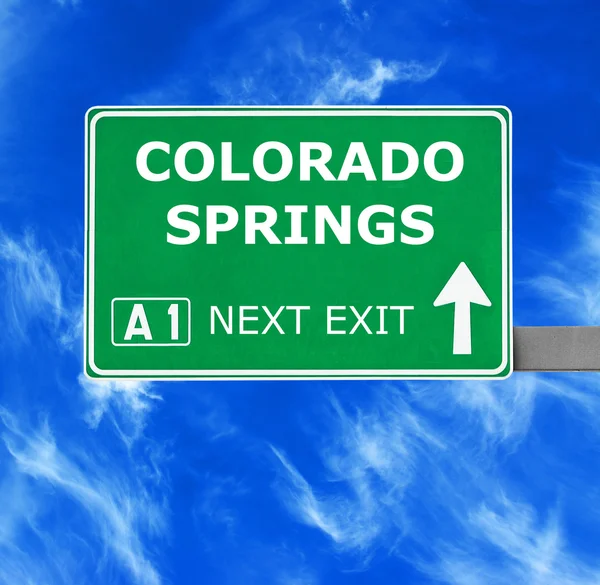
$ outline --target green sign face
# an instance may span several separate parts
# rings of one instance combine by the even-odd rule
[[[376,379],[429,378],[502,378],[512,373],[511,232],[511,112],[501,107],[422,108],[326,107],[241,108],[93,108],[86,121],[86,223],[85,365],[88,376],[103,378],[187,379],[367,378]]]

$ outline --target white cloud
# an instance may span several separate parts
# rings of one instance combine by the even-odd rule
[[[125,444],[130,447],[141,437],[145,424],[147,415],[150,411],[154,402],[162,400],[160,396],[150,391],[151,387],[150,382],[131,380],[92,380],[80,373],[79,382],[88,401],[88,408],[84,418],[91,428],[96,429],[104,417],[108,415],[118,434]]]
[[[239,506],[232,505],[232,500],[236,504],[240,504],[240,499],[249,493],[249,488],[241,481],[229,476],[221,476],[208,472],[197,474],[196,480],[202,487],[197,493],[193,509],[194,522],[207,550],[218,550],[219,546],[211,537],[212,535],[205,530],[206,524],[218,527],[223,531],[228,542],[233,543],[237,541],[239,522]]]
[[[345,12],[350,12],[352,9],[352,1],[350,0],[340,0],[340,4]]]
[[[339,526],[338,510],[325,499],[320,499],[315,496],[311,487],[308,483],[282,452],[271,446],[273,452],[280,462],[286,473],[286,485],[280,487],[280,493],[284,502],[292,514],[300,521],[321,530],[336,542],[351,546],[355,544],[361,547],[361,542],[370,541],[370,537],[365,537],[358,526],[354,535]]]
[[[99,538],[105,550],[109,552],[119,565],[130,574],[135,583],[143,585],[159,585],[162,581],[158,571],[149,557],[142,539],[142,533],[152,537],[164,534],[166,527],[165,509],[152,498],[141,481],[124,476],[116,463],[97,459],[94,453],[82,452],[69,456],[59,448],[48,423],[44,421],[38,429],[24,429],[17,417],[4,409],[0,409],[0,420],[3,426],[2,441],[20,473],[36,481],[37,497],[44,491],[44,484],[50,485],[59,493],[77,504],[87,514],[92,526],[92,533]],[[67,531],[70,523],[64,522],[60,531]],[[31,514],[23,514],[23,520],[27,521]],[[30,563],[36,564],[34,559],[29,559]],[[11,528],[13,536],[16,529]]]
[[[406,490],[412,483],[419,466],[419,459],[431,451],[437,459],[446,449],[445,441],[414,413],[401,394],[390,388],[381,393],[380,399],[369,412],[358,409],[351,415],[344,411],[336,399],[331,399],[331,428],[335,429],[333,439],[320,450],[326,477],[335,490],[323,490],[319,495],[282,452],[272,447],[281,464],[284,482],[277,486],[277,491],[288,510],[301,522],[319,529],[329,536],[340,549],[355,551],[367,558],[377,543],[389,542],[402,535],[407,528],[403,502]]]
[[[565,201],[580,207],[579,227],[575,230],[569,246],[561,255],[561,260],[554,259],[547,263],[546,273],[530,280],[529,284],[562,315],[567,317],[569,324],[588,325],[600,325],[600,167],[580,164],[576,166],[584,178],[562,192]]]
[[[518,443],[528,432],[535,404],[536,396],[541,392],[552,393],[546,382],[534,374],[519,374],[506,381],[497,382],[481,381],[458,381],[444,384],[442,391],[439,384],[416,384],[412,386],[412,392],[419,405],[431,413],[441,412],[458,417],[463,421],[466,420],[478,430],[478,434],[488,447],[499,444]]]
[[[39,248],[32,233],[27,231],[20,240],[12,238],[0,230],[0,264],[2,271],[0,278],[0,287],[3,293],[4,309],[6,323],[3,336],[14,341],[26,341],[29,326],[34,319],[41,319],[47,322],[54,328],[58,327],[64,314],[60,277],[46,250]]]
[[[462,547],[455,543],[446,546],[441,557],[441,562],[435,570],[429,572],[439,580],[452,585],[512,585],[516,583],[527,583],[533,585],[593,585],[600,582],[600,567],[577,557],[568,547],[557,513],[552,511],[544,521],[531,506],[499,495],[491,505],[483,504],[473,509],[465,518],[465,526],[472,548]],[[479,554],[473,554],[473,550],[477,550]]]
[[[345,47],[323,49],[318,51],[307,48],[299,36],[287,35],[283,46],[264,50],[259,55],[246,55],[244,71],[229,70],[224,75],[213,80],[213,85],[227,104],[313,104],[317,105],[332,104],[369,104],[377,102],[387,86],[398,83],[423,83],[434,77],[442,65],[442,61],[428,64],[413,60],[391,60],[387,62]]]
[[[37,322],[45,323],[53,338],[57,338],[62,346],[73,351],[81,359],[80,351],[83,331],[82,323],[83,319],[82,310],[79,305],[68,306],[65,298],[73,297],[78,304],[82,302],[80,294],[71,294],[63,289],[60,274],[48,251],[39,246],[32,232],[27,232],[20,238],[12,237],[0,230],[0,287],[4,316],[3,341],[13,343],[30,341],[32,326]],[[150,384],[144,382],[89,380],[82,374],[77,378],[87,402],[85,418],[91,428],[97,428],[103,417],[107,414],[117,433],[129,447],[140,437],[145,424],[145,419],[155,402],[161,398],[150,390]],[[79,255],[75,260],[81,262]]]
[[[28,478],[16,470],[7,457],[4,462],[0,479],[0,488],[4,501],[11,503],[0,508],[0,583],[8,585],[15,583],[21,584],[42,585],[48,583],[69,585],[74,582],[82,582],[83,577],[80,573],[79,564],[80,559],[76,559],[72,550],[61,541],[58,533],[45,531],[41,527],[46,510],[45,505],[48,499],[44,493],[36,493]],[[69,534],[66,528],[60,534]]]
[[[364,24],[369,22],[370,16],[367,10],[363,10],[360,14],[354,10],[354,6],[352,0],[339,0],[340,5],[347,22],[354,26],[360,27]]]
[[[331,104],[349,104],[374,103],[379,100],[386,85],[396,83],[422,83],[432,78],[439,71],[440,64],[433,66],[427,66],[415,61],[405,62],[391,61],[386,65],[379,59],[374,59],[369,61],[361,71],[351,71],[348,66],[341,63],[332,64],[332,71],[330,75],[315,92],[316,94],[313,100],[314,105]]]
[[[365,61],[360,57],[345,60],[322,58],[310,58],[300,52],[287,56],[292,61],[278,66],[282,68],[290,68],[282,76],[276,71],[257,70],[241,77],[236,81],[215,81],[214,86],[229,104],[312,104],[316,105],[371,104],[379,100],[386,86],[397,83],[423,83],[435,76],[441,66],[441,62],[433,65],[428,65],[413,61],[391,61],[386,64],[381,59],[369,59]],[[283,79],[292,81],[301,78],[305,81],[289,87],[279,85]]]
[[[600,579],[599,569],[572,551],[559,523],[560,501],[545,522],[538,519],[538,513],[508,479],[503,462],[527,438],[537,401],[560,401],[560,405],[592,430],[600,413],[600,399],[595,378],[582,376],[575,387],[571,378],[548,378],[530,374],[517,374],[503,382],[412,383],[404,389],[391,385],[376,385],[365,401],[368,408],[343,408],[334,398],[331,402],[331,416],[324,420],[318,450],[324,467],[312,472],[310,481],[279,448],[273,446],[280,478],[275,487],[276,494],[294,519],[325,534],[337,551],[344,551],[364,567],[378,550],[400,557],[441,582],[456,585],[509,585],[514,583],[590,585]],[[562,475],[553,475],[552,463],[547,461],[547,473],[559,487]],[[534,451],[528,456],[539,465]]]
[[[0,409],[0,420],[5,430],[2,436],[7,456],[0,472],[0,484],[8,494],[16,473],[29,480],[25,483],[19,479],[21,501],[14,497],[10,515],[0,513],[0,583],[65,583],[82,582],[79,573],[80,562],[71,552],[72,542],[58,544],[54,534],[46,534],[39,528],[37,510],[47,498],[48,485],[88,514],[89,523],[79,525],[71,537],[77,544],[83,537],[77,532],[89,530],[93,538],[85,546],[92,548],[96,537],[105,557],[111,558],[128,572],[137,584],[158,585],[162,580],[142,541],[142,533],[151,538],[166,532],[166,518],[162,495],[153,494],[147,486],[163,486],[163,447],[143,436],[146,418],[159,396],[152,392],[150,384],[141,382],[89,380],[81,374],[77,381],[79,387],[75,399],[83,397],[84,411],[82,415],[92,432],[97,432],[103,419],[127,448],[124,459],[114,461],[114,454],[108,457],[101,444],[88,451],[77,451],[76,431],[60,450],[47,422],[32,430],[5,409]],[[3,339],[40,344],[36,325],[44,325],[49,338],[58,342],[48,350],[57,353],[70,348],[80,360],[82,320],[80,291],[70,291],[70,279],[61,280],[58,265],[70,276],[72,267],[53,262],[48,251],[39,246],[31,231],[18,238],[0,231],[0,315],[4,315]],[[82,436],[84,443],[94,445],[96,437]],[[29,538],[24,546],[20,546],[21,534],[28,534]],[[68,530],[69,522],[63,521],[60,530]],[[98,570],[107,563],[103,559]],[[78,267],[81,258],[75,258]]]

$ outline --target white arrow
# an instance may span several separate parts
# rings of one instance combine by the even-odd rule
[[[487,306],[491,306],[491,302],[465,263],[461,262],[434,302],[435,307],[455,303],[454,326],[453,355],[468,355],[472,354],[471,343],[471,303]]]

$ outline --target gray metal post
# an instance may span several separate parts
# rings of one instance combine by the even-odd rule
[[[579,327],[572,327],[565,326],[561,327],[514,327],[514,371],[549,372],[600,371],[600,327],[591,326]]]

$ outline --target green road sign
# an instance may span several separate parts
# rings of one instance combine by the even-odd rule
[[[97,107],[88,112],[86,123],[86,223],[85,365],[88,376],[104,378],[191,379],[362,378],[502,378],[512,373],[511,232],[511,113],[503,107],[361,107],[117,108]]]

